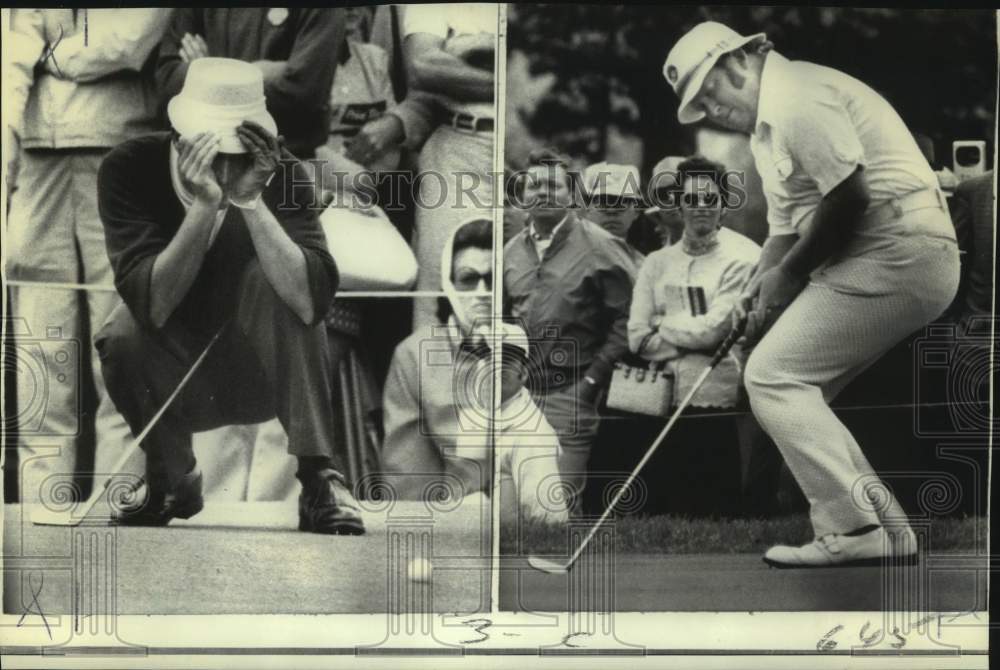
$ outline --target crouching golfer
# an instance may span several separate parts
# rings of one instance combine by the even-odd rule
[[[169,102],[168,114],[175,133],[153,134],[122,143],[107,156],[98,175],[99,205],[117,288],[126,303],[114,312],[96,339],[109,394],[136,435],[146,426],[220,327],[224,333],[181,393],[141,445],[147,456],[146,489],[114,516],[123,525],[164,525],[174,518],[188,518],[202,509],[201,479],[192,450],[192,433],[228,424],[257,423],[277,415],[288,435],[289,450],[298,460],[300,529],[319,533],[360,534],[365,530],[354,500],[331,459],[334,442],[329,374],[335,353],[329,349],[323,322],[337,287],[338,275],[321,230],[294,162],[282,162],[273,119],[265,108],[262,73],[253,65],[229,59],[205,58],[192,62],[182,91]]]
[[[815,540],[803,547],[777,546],[767,550],[763,560],[776,567],[816,567],[878,563],[888,556],[903,563],[916,558],[916,540],[898,503],[880,482],[855,440],[827,404],[852,379],[900,340],[941,314],[953,298],[959,281],[959,257],[953,229],[935,176],[900,117],[880,95],[858,80],[830,68],[789,60],[774,51],[763,33],[745,37],[716,22],[700,23],[677,42],[667,57],[663,73],[680,98],[679,121],[690,124],[704,118],[722,127],[750,135],[750,144],[766,195],[770,230],[757,271],[735,311],[736,319],[748,314],[747,339],[763,336],[745,367],[745,382],[754,413],[776,443],[810,503]]]

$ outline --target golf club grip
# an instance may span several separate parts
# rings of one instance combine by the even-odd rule
[[[722,360],[742,335],[746,327],[748,317],[744,316],[731,330],[724,341],[720,344],[709,364],[713,368]]]

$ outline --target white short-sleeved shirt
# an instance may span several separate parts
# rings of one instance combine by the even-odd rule
[[[481,3],[446,4],[413,4],[404,6],[402,32],[404,37],[416,33],[427,33],[446,40],[457,35],[484,33],[496,35],[498,22],[498,8],[497,4]],[[467,113],[477,117],[494,118],[494,105],[490,103],[467,103],[443,97],[444,104],[452,111]]]
[[[751,149],[762,180],[768,207],[768,220],[771,236],[795,233],[811,222],[812,216],[823,197],[861,166],[874,206],[909,193],[937,187],[937,179],[902,119],[885,99],[862,82],[834,69],[800,61],[791,61],[777,53],[770,52],[762,70],[757,125],[751,139]]]

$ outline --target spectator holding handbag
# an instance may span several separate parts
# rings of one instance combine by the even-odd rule
[[[760,254],[760,247],[749,239],[720,225],[725,212],[724,166],[696,156],[678,165],[684,231],[679,243],[649,254],[639,272],[632,299],[628,329],[629,349],[647,361],[665,363],[675,380],[674,399],[684,397],[730,329],[730,311],[750,278]],[[740,377],[738,353],[732,352],[714,370],[692,401],[689,413],[702,416],[680,420],[662,453],[679,467],[668,468],[678,479],[660,488],[668,496],[669,511],[693,513],[731,512],[739,497],[738,440],[733,419],[702,415],[730,411],[738,404]],[[652,437],[662,428],[663,420],[657,418],[649,430]]]

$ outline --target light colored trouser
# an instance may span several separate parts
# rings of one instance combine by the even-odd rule
[[[274,418],[266,423],[227,426],[194,435],[193,447],[205,484],[204,497],[215,502],[256,501],[295,501],[302,487],[295,476],[297,465],[295,457],[289,454],[287,436],[278,419]]]
[[[845,260],[814,279],[784,312],[750,356],[745,371],[745,381],[754,414],[774,440],[811,505],[810,515],[816,536],[847,532],[872,524],[905,524],[905,515],[895,499],[879,480],[854,438],[829,407],[829,402],[855,377],[898,342],[943,313],[956,292],[959,275],[959,256],[955,242],[916,235],[898,240],[888,261],[866,258]],[[947,216],[938,209],[912,211],[907,217]]]
[[[595,443],[600,423],[600,417],[596,406],[579,399],[578,394],[578,384],[543,395],[534,395],[533,399],[558,436],[561,452],[558,461],[560,475],[566,486],[572,489],[570,509],[575,511],[579,509],[587,479],[587,469],[593,444]]]
[[[17,381],[21,501],[32,502],[62,494],[52,488],[58,473],[60,482],[71,482],[78,468],[77,438],[81,435],[81,364],[89,355],[97,394],[95,471],[101,480],[128,444],[129,429],[105,392],[100,363],[91,341],[82,339],[88,330],[81,307],[85,304],[91,338],[120,300],[115,292],[58,290],[35,287],[11,287],[11,310],[17,335],[18,374]],[[12,197],[8,231],[8,278],[52,282],[112,283],[113,279],[97,207],[97,174],[105,149],[22,151],[17,190]],[[125,469],[136,474],[144,471],[140,453]]]
[[[474,133],[457,130],[450,126],[441,125],[437,128],[424,145],[419,155],[419,168],[422,175],[415,213],[415,227],[413,244],[419,268],[417,290],[426,291],[438,291],[442,288],[440,273],[441,252],[455,227],[471,218],[484,217],[493,220],[494,185],[491,173],[493,168],[493,133]],[[435,298],[417,298],[414,302],[414,330],[436,323],[435,314],[437,302]]]

